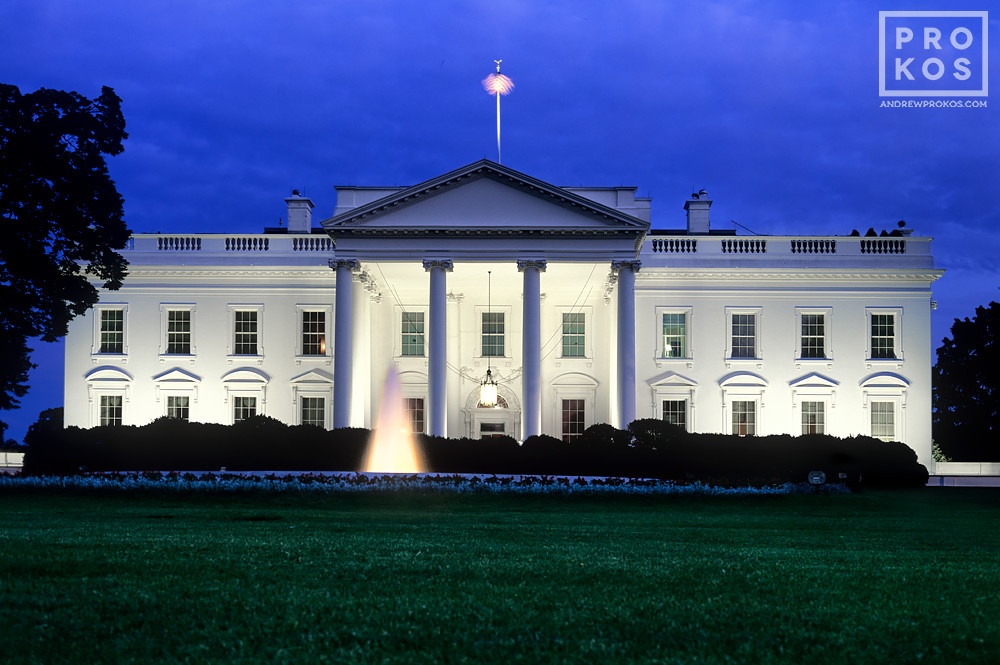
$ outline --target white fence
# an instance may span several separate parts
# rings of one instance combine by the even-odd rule
[[[0,451],[0,469],[20,469],[23,465],[24,453],[18,452],[6,452]]]

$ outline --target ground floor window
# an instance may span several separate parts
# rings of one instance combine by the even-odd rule
[[[325,398],[321,397],[300,397],[301,406],[300,421],[301,425],[310,425],[325,428],[326,424],[325,420],[326,404]]]
[[[190,396],[169,395],[166,399],[166,413],[167,417],[185,421],[189,421],[190,417]]]
[[[662,408],[663,420],[675,425],[687,431],[687,400],[662,400]]]
[[[423,398],[404,398],[404,410],[412,433],[424,433],[425,427],[425,410]]]
[[[119,426],[123,424],[123,399],[121,395],[101,395],[99,405],[100,410],[99,417],[99,424],[102,426]]]
[[[742,436],[752,436],[756,435],[756,401],[732,401],[732,434]]]
[[[585,428],[585,399],[562,399],[562,440],[565,442],[571,442],[580,438]]]
[[[871,426],[871,435],[876,438],[886,441],[893,441],[896,439],[895,422],[895,403],[888,401],[872,401],[870,404]]]
[[[481,439],[502,437],[506,435],[505,423],[501,422],[480,422],[480,437]]]
[[[801,416],[802,434],[826,434],[825,411],[825,403],[821,401],[805,401],[801,403]]]
[[[249,419],[257,415],[257,398],[252,396],[235,396],[233,399],[233,423]]]

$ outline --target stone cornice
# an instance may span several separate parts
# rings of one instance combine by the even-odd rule
[[[725,269],[708,268],[700,269],[684,269],[647,267],[636,278],[645,281],[659,281],[665,279],[734,280],[791,280],[812,282],[826,280],[888,280],[933,281],[939,278],[944,272],[943,270],[926,270],[922,269],[910,271],[902,270],[868,271],[856,270],[829,271],[820,269],[802,270],[762,270],[757,268]]]

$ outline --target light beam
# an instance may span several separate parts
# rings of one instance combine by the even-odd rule
[[[496,66],[496,73],[488,75],[482,82],[485,90],[490,94],[496,96],[496,117],[497,137],[498,163],[501,163],[501,134],[500,111],[500,99],[501,95],[509,94],[514,87],[513,81],[507,76],[500,73],[501,69],[500,67],[502,60],[495,60]]]

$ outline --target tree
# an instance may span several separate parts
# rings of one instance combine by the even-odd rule
[[[119,288],[127,272],[127,261],[116,251],[124,248],[131,234],[123,219],[123,200],[110,177],[104,155],[120,155],[126,135],[120,99],[109,87],[103,87],[100,96],[90,100],[75,92],[44,89],[22,95],[16,86],[0,84],[0,409],[14,409],[28,389],[28,373],[31,368],[29,339],[53,341],[66,334],[71,319],[87,311],[99,299],[95,283],[111,291]]]
[[[1000,446],[995,438],[1000,432],[1000,377],[995,370],[1000,364],[1000,304],[992,301],[988,307],[977,307],[974,319],[956,319],[951,329],[952,338],[945,338],[937,353],[937,362],[932,372],[933,386],[933,437],[943,454],[956,461],[1000,461]]]

